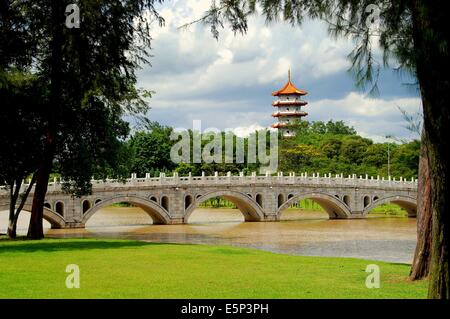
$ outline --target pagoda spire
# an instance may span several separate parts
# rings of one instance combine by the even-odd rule
[[[289,67],[288,72],[288,81],[291,82],[291,71]]]

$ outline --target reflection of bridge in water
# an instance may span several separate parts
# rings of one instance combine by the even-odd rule
[[[92,181],[93,186],[91,195],[76,198],[62,192],[60,183],[56,181],[49,184],[43,217],[52,224],[52,228],[83,228],[88,220],[101,208],[120,202],[127,202],[141,208],[152,217],[154,224],[178,224],[187,223],[191,214],[199,204],[211,198],[222,197],[234,203],[244,216],[245,221],[279,221],[282,210],[303,199],[312,199],[322,207],[332,219],[347,218],[364,218],[376,206],[387,203],[394,203],[405,209],[410,217],[416,216],[417,180],[408,181],[403,179],[397,180],[350,176],[345,178],[341,175],[320,177],[314,174],[310,177],[306,174],[285,176],[281,173],[276,176],[258,176],[254,174],[250,176],[233,176],[229,173],[225,176],[194,176],[180,177],[176,173],[171,177],[167,177],[163,174],[159,177],[152,179],[148,173],[146,178],[136,178],[135,174],[124,182],[110,180],[104,181]],[[9,209],[8,196],[6,192],[0,191],[0,211]],[[24,210],[30,210],[33,191],[31,192]]]

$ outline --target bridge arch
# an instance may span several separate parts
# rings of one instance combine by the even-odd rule
[[[97,203],[88,210],[87,210],[83,216],[82,224],[86,224],[89,219],[100,209],[117,203],[123,202],[127,202],[136,206],[144,210],[153,220],[153,224],[170,224],[171,219],[167,211],[162,207],[158,204],[153,201],[138,196],[126,195],[122,195],[104,199],[102,201]]]
[[[208,192],[198,197],[196,197],[192,204],[185,210],[184,221],[186,224],[189,218],[193,212],[198,206],[201,203],[211,198],[218,197],[222,197],[231,202],[234,203],[244,216],[245,221],[264,221],[264,213],[262,209],[253,198],[249,197],[246,193],[241,193],[236,191],[226,190],[218,190],[216,191]]]
[[[66,222],[63,216],[50,209],[45,206],[44,207],[43,214],[43,218],[51,224],[51,228],[55,229],[62,228],[65,226]],[[26,205],[24,206],[22,211],[29,212],[31,212],[31,205]]]
[[[295,194],[278,208],[277,215],[277,219],[279,220],[284,210],[296,202],[305,199],[309,199],[313,200],[321,206],[328,214],[331,219],[342,219],[351,217],[351,212],[346,204],[341,200],[335,196],[323,193],[308,192],[310,193],[303,193]]]
[[[377,206],[388,203],[392,203],[397,205],[406,210],[409,216],[414,218],[417,214],[417,199],[409,196],[389,196],[387,197],[374,199],[371,204],[364,209],[363,214],[366,215]]]

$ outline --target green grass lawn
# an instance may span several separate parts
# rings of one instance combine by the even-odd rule
[[[406,211],[397,205],[387,203],[389,204],[386,204],[380,205],[374,208],[371,212],[371,214],[394,216],[400,216],[407,217],[408,215],[407,211]]]
[[[136,241],[92,239],[47,239],[40,241],[16,241],[0,240],[0,298],[426,298],[427,281],[411,282],[407,279],[410,265],[395,264],[346,258],[303,257],[278,254],[256,250],[223,246],[162,244],[147,243]],[[368,289],[365,285],[367,264],[378,264],[381,271],[381,289]],[[77,289],[67,289],[65,283],[67,274],[65,270],[68,264],[77,264],[80,269],[81,287]]]

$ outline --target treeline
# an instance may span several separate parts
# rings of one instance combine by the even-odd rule
[[[352,174],[388,177],[389,173],[393,177],[402,177],[406,178],[417,177],[420,145],[418,140],[400,143],[376,143],[369,139],[360,136],[353,128],[346,125],[343,121],[315,122],[302,121],[297,128],[297,134],[295,138],[280,138],[279,147],[279,171],[300,173],[341,174],[347,175]],[[245,147],[244,163],[172,163],[169,152],[176,141],[169,139],[173,129],[155,122],[147,123],[145,130],[136,132],[127,140],[123,142],[121,153],[121,174],[126,177],[135,172],[139,177],[144,177],[147,172],[156,177],[163,171],[168,177],[175,171],[182,175],[187,175],[190,171],[194,175],[201,175],[203,171],[208,175],[213,175],[215,171],[221,174],[225,174],[229,171],[236,175],[243,170],[246,175],[254,171],[258,171],[259,163],[247,163],[248,155]],[[248,145],[248,138],[243,138],[244,145]],[[203,145],[209,141],[202,141]]]
[[[353,174],[386,177],[390,175],[397,178],[402,177],[408,178],[417,177],[420,149],[420,140],[400,143],[387,142],[383,143],[375,143],[370,139],[362,137],[352,128],[347,126],[341,121],[334,122],[330,121],[326,123],[320,121],[310,123],[304,120],[298,124],[296,137],[292,139],[282,139],[280,150],[280,167],[281,171],[310,172],[317,172],[321,174],[341,174],[348,175]]]

